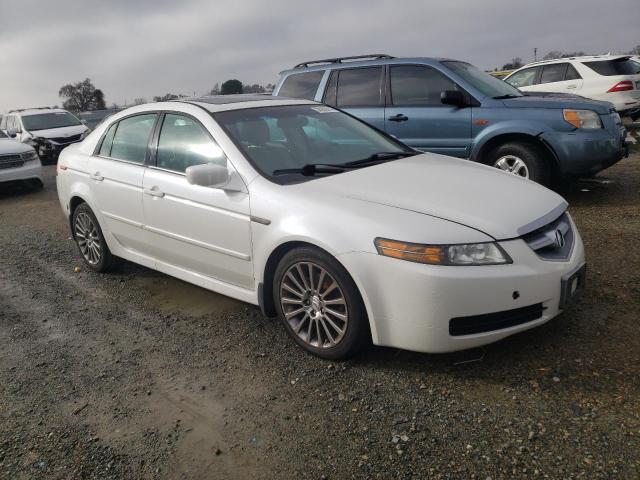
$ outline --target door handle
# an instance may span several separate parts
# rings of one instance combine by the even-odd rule
[[[97,181],[103,181],[104,179],[105,178],[98,173],[100,172],[96,172],[96,173],[90,175],[90,179]]]
[[[577,87],[577,85],[573,84],[575,85],[569,85],[565,88],[570,89],[576,89]]]
[[[403,122],[408,120],[408,117],[405,115],[400,113],[400,114],[395,115],[388,118],[389,121],[398,122]]]
[[[148,195],[155,197],[161,198],[165,196],[164,192],[162,192],[154,188],[150,189],[143,189],[143,192]]]

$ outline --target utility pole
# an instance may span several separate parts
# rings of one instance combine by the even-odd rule
[[[537,61],[537,48],[534,47],[534,61]]]

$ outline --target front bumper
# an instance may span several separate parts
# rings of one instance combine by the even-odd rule
[[[35,179],[43,180],[42,173],[42,166],[39,160],[27,162],[24,165],[19,167],[6,169],[0,169],[0,182],[5,182]]]
[[[563,296],[563,277],[580,269],[584,262],[584,248],[577,230],[573,227],[576,236],[572,251],[567,261],[544,261],[521,239],[499,242],[515,262],[509,265],[461,267],[432,266],[408,262],[378,255],[373,253],[357,252],[340,255],[340,259],[354,275],[368,312],[374,344],[422,352],[435,353],[463,350],[491,343],[516,333],[544,324],[560,313]],[[452,334],[450,328],[452,319],[504,312],[531,306],[541,304],[541,315],[532,320],[519,324],[468,335]]]
[[[47,139],[40,139],[34,140],[33,145],[43,163],[48,163],[50,162],[55,163],[61,151],[68,146],[75,143],[79,143],[82,140],[71,142],[64,144],[60,144]]]

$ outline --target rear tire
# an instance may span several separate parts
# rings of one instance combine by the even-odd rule
[[[493,166],[502,170],[531,180],[541,184],[547,186],[551,183],[551,172],[549,162],[548,153],[541,147],[532,143],[522,142],[509,142],[497,147],[488,154],[484,162],[488,165]]]
[[[89,206],[85,203],[80,203],[73,212],[72,217],[72,234],[85,265],[95,272],[105,272],[111,269],[115,263],[115,257],[111,254],[99,224],[94,214]]]
[[[37,178],[33,179],[25,180],[25,183],[28,188],[32,190],[37,191],[42,190],[44,186],[43,181]]]
[[[322,358],[332,360],[344,359],[356,353],[371,339],[366,309],[353,279],[338,261],[322,250],[311,247],[300,247],[287,252],[276,269],[273,285],[273,296],[278,315],[289,334],[299,346],[309,353]]]

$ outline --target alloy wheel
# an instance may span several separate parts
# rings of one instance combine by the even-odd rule
[[[295,334],[305,343],[316,348],[328,348],[336,346],[344,337],[349,321],[348,309],[344,294],[333,276],[324,268],[313,262],[306,261],[293,264],[283,275],[280,286],[280,300],[285,319]]]
[[[99,233],[98,232],[96,226],[90,216],[83,212],[81,212],[76,216],[74,228],[75,237],[81,252],[85,260],[91,265],[97,265],[100,261],[102,254],[102,245]]]
[[[520,158],[516,156],[512,155],[505,155],[500,158],[494,163],[494,167],[498,168],[504,171],[520,176],[524,178],[529,178],[529,171],[525,162]]]

